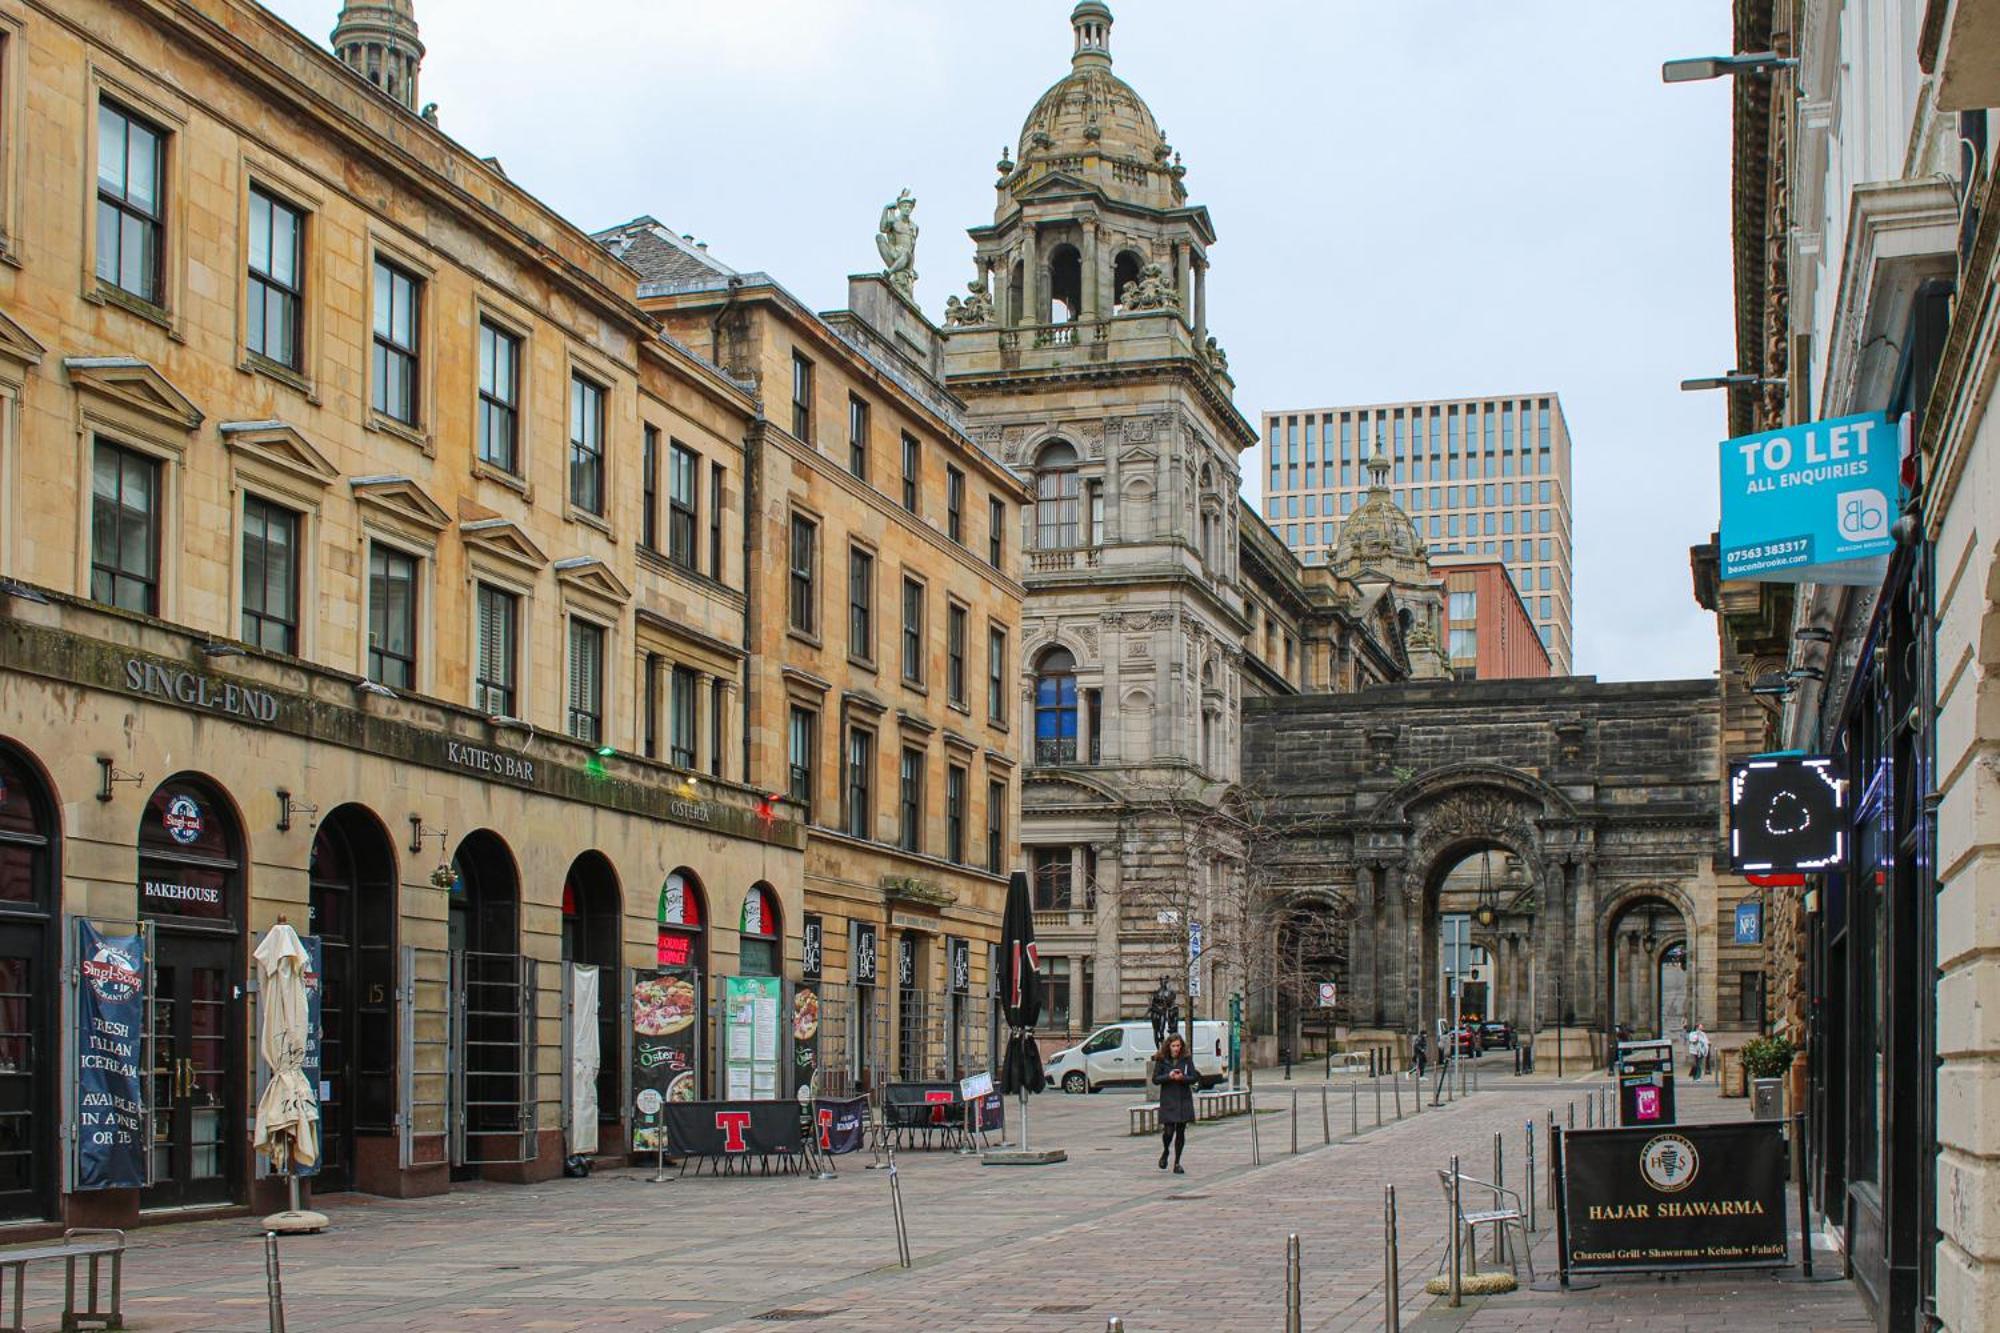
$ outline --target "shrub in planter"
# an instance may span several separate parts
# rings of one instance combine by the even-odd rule
[[[1741,1058],[1747,1074],[1751,1079],[1769,1079],[1782,1077],[1790,1067],[1798,1050],[1788,1037],[1770,1036],[1755,1039],[1745,1044],[1741,1051]]]

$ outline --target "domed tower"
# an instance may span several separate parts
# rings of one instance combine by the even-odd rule
[[[1419,680],[1449,676],[1449,658],[1442,640],[1443,598],[1429,567],[1427,548],[1412,519],[1395,503],[1389,484],[1390,464],[1378,445],[1367,464],[1372,482],[1360,505],[1341,525],[1330,565],[1335,576],[1353,585],[1363,603],[1364,620],[1370,611],[1379,612],[1378,623],[1395,626],[1391,636],[1401,640],[1411,676]]]
[[[413,13],[413,0],[346,0],[330,38],[334,52],[340,60],[411,111],[418,110],[419,71],[424,52]]]

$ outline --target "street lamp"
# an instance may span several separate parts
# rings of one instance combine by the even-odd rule
[[[1723,389],[1778,387],[1785,387],[1787,383],[1785,379],[1762,377],[1739,371],[1732,371],[1722,375],[1684,379],[1680,383],[1681,390],[1690,392]]]
[[[1769,51],[1713,57],[1688,58],[1664,62],[1662,69],[1662,80],[1668,84],[1708,80],[1749,73],[1768,73],[1777,69],[1797,68],[1797,58],[1781,56]]]

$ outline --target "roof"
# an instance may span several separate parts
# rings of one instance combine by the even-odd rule
[[[691,235],[677,235],[654,218],[643,215],[629,222],[592,234],[592,238],[613,256],[637,272],[643,282],[680,283],[733,275],[735,271],[706,253],[705,243],[696,243]]]

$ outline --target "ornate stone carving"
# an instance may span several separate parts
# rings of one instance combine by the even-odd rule
[[[1129,311],[1181,310],[1180,295],[1166,276],[1161,264],[1154,261],[1147,263],[1137,281],[1127,283],[1118,295],[1119,304]]]
[[[915,250],[920,229],[913,219],[915,201],[909,189],[903,189],[895,201],[884,207],[878,226],[877,247],[885,265],[884,274],[897,291],[913,299],[913,288],[918,276],[915,266]]]
[[[994,316],[994,308],[983,279],[975,279],[968,283],[968,296],[964,299],[954,296],[948,299],[945,312],[947,325],[954,327],[977,327],[992,323]]]
[[[1218,341],[1213,335],[1206,339],[1205,350],[1208,361],[1214,369],[1224,371],[1228,370],[1228,358],[1225,350],[1219,345]]]

